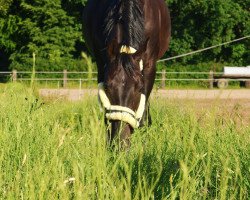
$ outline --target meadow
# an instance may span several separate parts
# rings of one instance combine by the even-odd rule
[[[70,102],[58,99],[43,99],[38,96],[36,90],[20,84],[8,84],[0,87],[0,199],[127,199],[226,199],[250,199],[250,124],[242,121],[238,112],[232,113],[225,112],[217,108],[197,111],[190,102],[185,103],[161,98],[153,98],[151,102],[152,107],[151,111],[153,120],[152,126],[136,130],[131,139],[131,146],[129,150],[121,151],[117,147],[111,148],[106,144],[105,126],[103,122],[103,115],[99,109],[96,97],[87,97],[81,102]]]

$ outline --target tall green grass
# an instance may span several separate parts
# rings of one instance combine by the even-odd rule
[[[216,109],[209,111],[201,111],[198,116],[191,106],[184,106],[178,102],[161,99],[152,99],[152,117],[154,121],[152,126],[136,130],[131,139],[131,148],[126,151],[120,151],[115,148],[111,150],[106,144],[105,128],[102,115],[99,110],[95,97],[90,97],[80,102],[74,103],[55,100],[46,101],[39,98],[31,89],[18,84],[10,84],[0,90],[0,199],[250,199],[250,126],[241,126],[233,118],[219,117]]]

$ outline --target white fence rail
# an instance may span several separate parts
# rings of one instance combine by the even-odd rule
[[[67,87],[68,82],[78,82],[80,86],[85,82],[92,82],[97,81],[97,72],[71,72],[66,70],[62,71],[53,72],[49,71],[38,71],[34,72],[28,71],[21,71],[13,70],[11,73],[10,71],[4,72],[0,72],[0,81],[2,77],[6,77],[5,78],[14,82],[18,81],[21,82],[29,81],[48,82],[58,82],[58,88],[61,84],[63,87]],[[161,87],[165,87],[167,82],[173,82],[173,81],[177,82],[181,81],[190,82],[207,82],[210,88],[213,88],[215,82],[221,80],[220,76],[224,74],[221,72],[212,72],[214,71],[206,72],[167,72],[164,70],[162,71],[158,71],[156,75],[156,82],[160,83]],[[228,78],[227,81],[249,81],[249,78]]]

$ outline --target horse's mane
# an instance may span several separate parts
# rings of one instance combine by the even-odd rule
[[[145,38],[144,37],[144,19],[143,6],[141,0],[112,0],[111,4],[108,9],[107,12],[105,20],[105,25],[104,29],[105,37],[107,38],[106,43],[108,43],[112,40],[115,33],[116,28],[114,28],[118,25],[120,25],[122,29],[123,36],[122,40],[123,44],[121,45],[125,45],[130,46],[136,49],[139,49],[140,45],[144,42]]]

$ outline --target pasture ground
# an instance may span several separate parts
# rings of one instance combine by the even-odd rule
[[[168,98],[155,95],[151,100],[153,122],[152,126],[136,130],[131,139],[131,149],[121,152],[117,146],[112,149],[106,144],[105,127],[102,114],[99,110],[96,97],[88,96],[82,100],[75,102],[67,101],[63,98],[41,98],[36,91],[19,84],[10,84],[0,89],[0,145],[1,149],[0,158],[0,199],[250,199],[250,140],[249,105],[248,100],[212,99],[195,99]]]
[[[157,99],[164,99],[170,103],[174,102],[181,107],[190,107],[196,114],[200,115],[201,112],[209,111],[213,110],[217,110],[219,114],[230,118],[231,115],[237,116],[238,120],[244,122],[244,124],[250,124],[250,89],[230,89],[228,90],[153,90],[151,97],[153,101]],[[52,99],[57,99],[73,101],[79,101],[87,97],[96,97],[97,93],[97,89],[81,89],[83,90],[75,89],[39,89],[39,95],[47,100]]]

